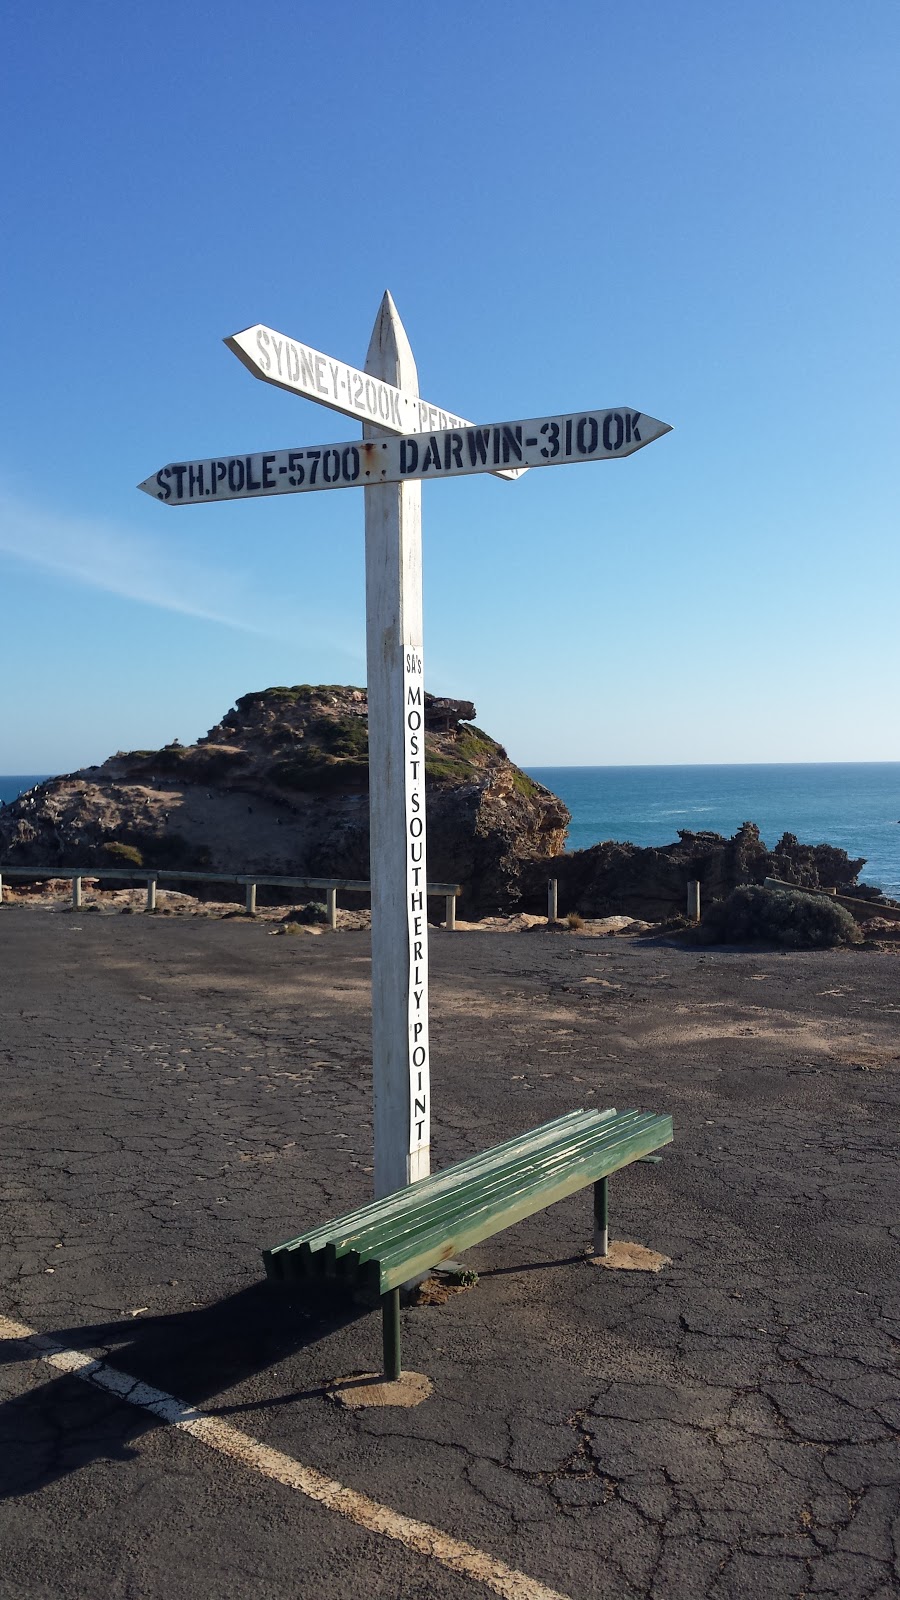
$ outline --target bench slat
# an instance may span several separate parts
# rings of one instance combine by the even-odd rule
[[[672,1118],[660,1116],[640,1131],[599,1149],[566,1166],[525,1193],[510,1194],[497,1205],[488,1205],[458,1217],[450,1233],[437,1228],[388,1252],[376,1263],[378,1292],[383,1295],[420,1273],[586,1186],[615,1172],[638,1157],[672,1141],[673,1135]],[[369,1272],[368,1283],[375,1289],[375,1272]]]
[[[328,1278],[381,1295],[455,1254],[671,1141],[672,1118],[634,1110],[619,1113],[610,1109],[574,1112],[390,1195],[263,1253],[268,1276],[281,1279]]]
[[[553,1139],[500,1160],[485,1161],[478,1167],[463,1172],[457,1167],[446,1169],[443,1175],[447,1181],[438,1189],[427,1191],[424,1184],[417,1184],[399,1192],[407,1202],[393,1209],[389,1215],[360,1220],[358,1214],[351,1213],[346,1219],[338,1219],[329,1232],[330,1237],[345,1248],[369,1235],[375,1235],[394,1226],[399,1215],[404,1224],[437,1207],[453,1205],[456,1196],[461,1193],[466,1196],[508,1174],[527,1173],[536,1165],[551,1159],[563,1150],[573,1148],[588,1139],[599,1137],[607,1124],[599,1119],[588,1123],[587,1116],[584,1121],[556,1134]],[[616,1125],[623,1119],[637,1117],[636,1111],[617,1114]]]
[[[462,1179],[485,1169],[491,1169],[502,1159],[522,1158],[551,1144],[569,1126],[588,1119],[593,1123],[609,1120],[617,1115],[614,1107],[603,1110],[578,1110],[564,1115],[532,1132],[510,1139],[488,1151],[468,1158],[411,1186],[396,1191],[322,1227],[315,1229],[262,1252],[270,1276],[282,1276],[278,1269],[278,1258],[300,1250],[305,1260],[309,1252],[322,1248],[340,1232],[349,1232],[352,1227],[363,1228],[366,1224],[406,1213],[411,1201],[411,1188],[415,1190],[417,1204],[451,1189]]]
[[[653,1119],[652,1114],[621,1113],[609,1129],[603,1123],[575,1131],[542,1150],[465,1180],[421,1205],[411,1203],[408,1212],[387,1222],[379,1221],[362,1230],[349,1230],[343,1237],[337,1236],[326,1244],[326,1251],[332,1260],[350,1252],[363,1262],[379,1256],[385,1248],[399,1246],[404,1238],[419,1233],[432,1226],[451,1226],[454,1216],[491,1202],[509,1191],[517,1192],[526,1184],[530,1187],[590,1150],[622,1136],[627,1130],[636,1132]]]

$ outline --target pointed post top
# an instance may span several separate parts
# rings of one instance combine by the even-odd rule
[[[418,395],[418,373],[409,340],[390,292],[385,291],[375,322],[366,358],[365,369],[367,373],[414,395]]]

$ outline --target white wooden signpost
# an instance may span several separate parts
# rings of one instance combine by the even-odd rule
[[[372,1019],[375,1145],[374,1184],[377,1198],[429,1174],[430,1088],[426,895],[424,684],[422,617],[421,482],[484,471],[513,479],[529,468],[613,459],[629,455],[668,432],[670,426],[626,406],[476,426],[419,398],[416,363],[390,294],[381,303],[363,373],[259,324],[224,341],[256,377],[362,420],[365,438],[336,444],[168,463],[138,487],[170,507],[345,487],[365,488],[367,644],[372,920]]]

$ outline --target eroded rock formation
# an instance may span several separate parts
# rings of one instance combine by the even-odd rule
[[[834,887],[859,896],[880,899],[880,891],[855,882],[865,859],[853,860],[842,850],[826,844],[804,845],[787,832],[770,851],[762,841],[757,826],[747,821],[730,839],[716,833],[680,830],[677,842],[661,847],[640,847],[624,842],[607,841],[546,863],[547,874],[559,880],[560,906],[589,917],[621,913],[656,921],[685,911],[687,882],[700,880],[702,902],[723,898],[741,883],[762,883],[766,877],[775,877],[804,888]]]
[[[365,690],[351,687],[299,685],[246,694],[197,744],[182,746],[176,739],[160,750],[121,751],[101,765],[50,780],[0,811],[0,860],[11,866],[114,865],[364,879],[369,877],[367,700]],[[540,862],[562,850],[570,814],[560,800],[513,765],[502,746],[474,725],[472,702],[425,696],[429,880],[462,883],[461,917],[508,909],[519,904],[523,883]]]

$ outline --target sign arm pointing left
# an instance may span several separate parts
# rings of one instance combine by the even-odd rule
[[[468,420],[422,399],[408,388],[399,387],[383,378],[347,365],[259,323],[225,338],[224,343],[254,377],[379,428],[390,435],[469,426]],[[523,475],[524,468],[506,468],[496,472],[497,476],[513,480]]]

